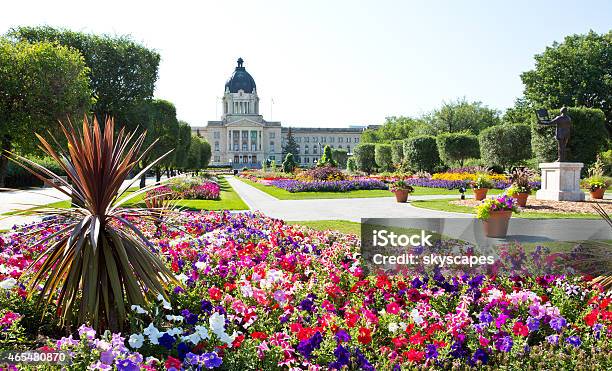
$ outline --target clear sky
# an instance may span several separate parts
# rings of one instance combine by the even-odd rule
[[[224,84],[233,71],[237,57],[244,57],[246,69],[255,77],[260,97],[260,110],[265,119],[281,120],[286,125],[341,127],[347,125],[382,123],[387,115],[417,115],[437,107],[443,101],[465,96],[469,100],[479,100],[493,108],[504,110],[523,92],[519,74],[533,67],[533,55],[569,34],[593,31],[601,33],[612,29],[612,1],[469,1],[386,1],[290,0],[268,1],[217,0],[213,1],[43,1],[37,2],[22,0],[3,3],[0,9],[0,34],[17,25],[51,25],[89,32],[128,35],[162,54],[156,96],[175,102],[179,118],[198,126],[219,117],[221,109],[216,100],[223,94]],[[271,98],[276,102],[271,115]]]

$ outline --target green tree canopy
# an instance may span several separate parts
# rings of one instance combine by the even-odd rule
[[[376,129],[369,129],[364,131],[361,138],[361,142],[366,143],[382,143],[394,140],[402,140],[407,138],[410,136],[422,134],[427,130],[426,124],[423,120],[400,116],[398,117],[393,116],[391,117],[387,117],[385,123],[380,127]]]
[[[57,119],[65,121],[69,116],[83,116],[90,104],[90,96],[91,92],[87,75],[88,70],[80,54],[72,49],[47,42],[32,43],[24,42],[13,42],[0,37],[0,187],[4,185],[4,180],[8,161],[4,151],[11,151],[18,148],[21,153],[26,154],[34,149],[34,133],[56,128]]]
[[[299,147],[293,135],[291,126],[288,128],[286,144],[285,145],[282,149],[283,154],[286,158],[286,155],[290,153],[293,155],[294,159],[299,159]]]
[[[93,112],[100,116],[108,115],[112,116],[122,124],[125,120],[125,113],[141,102],[153,96],[160,58],[159,54],[133,41],[127,36],[112,37],[104,35],[96,35],[45,26],[36,27],[18,27],[9,31],[8,35],[17,40],[25,40],[31,42],[49,41],[77,49],[82,55],[88,68],[93,100]],[[125,122],[133,128],[140,123]]]
[[[187,158],[189,150],[191,143],[192,134],[191,133],[191,126],[187,122],[183,121],[178,121],[178,135],[177,146],[175,152],[175,156],[174,165],[176,168],[183,169],[187,168]]]
[[[424,116],[424,119],[430,127],[432,132],[427,134],[432,134],[436,135],[445,132],[470,132],[477,135],[481,130],[500,123],[500,115],[499,111],[489,108],[481,102],[469,102],[464,98],[449,102],[444,102],[441,107]]]
[[[601,109],[606,117],[608,130],[612,130],[612,30],[605,34],[601,34],[592,31],[584,35],[578,34],[567,36],[562,43],[555,42],[540,54],[535,55],[535,69],[522,73],[521,78],[525,86],[524,95],[528,100],[541,107],[581,106]]]

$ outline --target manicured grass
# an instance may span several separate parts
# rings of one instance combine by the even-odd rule
[[[361,223],[344,220],[321,220],[317,221],[289,221],[285,223],[292,225],[301,225],[317,230],[321,231],[332,230],[338,231],[342,233],[349,234],[354,234],[358,236],[360,235]]]
[[[293,200],[316,199],[358,198],[395,197],[389,190],[359,190],[344,192],[298,192],[292,193],[286,190],[271,186],[260,184],[244,178],[236,178],[280,200]],[[411,194],[416,196],[423,195],[459,195],[458,190],[450,190],[441,188],[415,187],[415,192]],[[491,190],[490,193],[493,194],[501,193],[501,190]]]
[[[248,207],[234,190],[224,177],[219,177],[218,180],[221,191],[219,200],[177,200],[176,204],[180,207],[189,210],[248,210]],[[143,200],[145,194],[140,194],[125,204],[125,206],[145,207]],[[70,200],[54,202],[40,207],[43,208],[50,207],[59,208],[68,208],[72,205]],[[127,197],[130,194],[137,191],[139,187],[131,187],[123,197]],[[18,212],[10,212],[3,215],[13,215]],[[28,215],[28,213],[24,213],[20,215]]]
[[[411,202],[412,206],[442,211],[475,214],[473,207],[450,204],[453,200],[443,199],[437,199],[433,200],[416,200]],[[546,213],[524,212],[512,215],[514,217],[536,219],[600,219],[599,215],[595,214],[575,213]]]

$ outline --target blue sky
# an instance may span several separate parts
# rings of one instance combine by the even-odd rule
[[[196,126],[205,125],[206,121],[219,118],[220,108],[216,99],[222,95],[225,81],[232,73],[237,57],[244,57],[246,69],[255,77],[261,100],[260,109],[266,119],[280,120],[286,125],[339,127],[348,125],[382,123],[387,115],[417,115],[435,108],[443,102],[465,96],[469,100],[479,100],[493,108],[504,110],[523,92],[520,73],[533,67],[533,55],[567,35],[592,30],[601,33],[612,29],[612,1],[603,1],[315,1],[121,1],[89,2],[56,0],[52,2],[19,1],[3,4],[0,16],[0,34],[17,25],[51,25],[89,32],[113,34],[130,34],[134,39],[159,52],[162,58],[155,96],[175,102],[179,117]]]

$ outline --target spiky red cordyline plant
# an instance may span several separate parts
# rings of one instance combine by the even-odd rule
[[[46,301],[45,306],[55,299],[64,324],[71,322],[74,310],[78,312],[79,323],[89,322],[99,329],[109,328],[114,331],[122,327],[126,318],[126,308],[134,304],[142,305],[152,297],[165,293],[168,284],[178,284],[173,274],[152,251],[150,242],[126,216],[155,220],[160,210],[122,208],[127,202],[151,189],[147,187],[126,196],[127,189],[162,158],[157,159],[139,173],[128,186],[122,186],[130,172],[148,152],[151,146],[141,152],[145,135],[126,134],[122,128],[115,138],[113,119],[107,119],[103,132],[95,117],[91,125],[85,116],[81,131],[71,125],[59,125],[68,142],[68,150],[55,149],[43,138],[37,134],[42,150],[57,161],[66,172],[69,182],[45,168],[19,155],[11,154],[11,159],[25,168],[46,184],[73,198],[73,207],[66,209],[43,209],[33,211],[38,214],[53,215],[63,227],[57,232],[36,243],[52,243],[28,269],[32,274],[29,283],[30,292],[35,293],[42,284],[39,299]],[[35,265],[44,259],[38,270],[33,269]],[[80,301],[77,311],[74,305]]]

